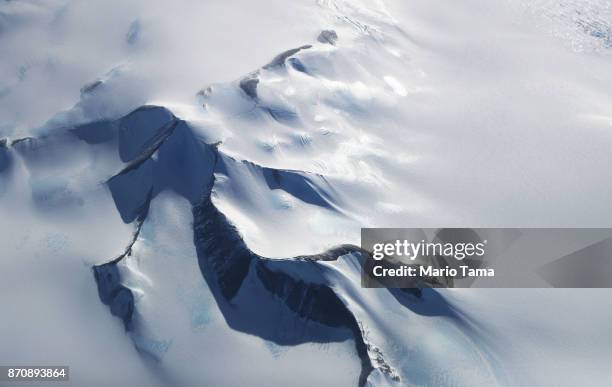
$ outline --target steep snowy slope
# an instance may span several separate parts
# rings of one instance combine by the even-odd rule
[[[608,290],[396,290],[360,288],[360,227],[523,226],[611,226],[612,100],[609,4],[603,1],[458,2],[329,0],[294,2],[190,2],[182,8],[155,2],[47,2],[31,0],[0,4],[0,48],[4,54],[0,69],[0,302],[5,307],[0,323],[0,364],[69,364],[72,386],[135,385],[343,385],[606,385],[606,367],[612,360]]]

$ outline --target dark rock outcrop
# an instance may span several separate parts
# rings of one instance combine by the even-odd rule
[[[258,72],[254,72],[249,74],[239,81],[239,86],[248,97],[255,100],[257,99],[257,88],[259,81]]]
[[[0,139],[0,173],[4,172],[6,170],[10,167],[11,163],[11,160],[8,147],[8,140],[6,139]]]
[[[95,278],[98,288],[98,292],[100,299],[104,304],[109,306],[111,311],[112,315],[118,317],[123,321],[125,329],[129,330],[131,325],[134,308],[134,298],[130,289],[121,284],[121,279],[118,267],[117,262],[113,261],[93,268]]]
[[[284,66],[286,59],[294,55],[298,52],[302,50],[311,48],[313,45],[304,45],[299,47],[285,51],[281,53],[272,59],[272,61],[262,67],[265,69],[272,69]]]
[[[338,37],[337,33],[333,30],[324,30],[318,35],[317,39],[319,42],[334,45],[338,38]]]

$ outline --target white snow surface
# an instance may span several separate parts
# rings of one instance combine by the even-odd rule
[[[11,146],[0,152],[0,364],[65,364],[71,367],[70,385],[192,386],[197,385],[356,385],[360,365],[351,339],[283,346],[233,329],[223,318],[199,270],[193,242],[190,202],[195,200],[211,167],[196,142],[217,143],[227,169],[215,172],[212,202],[236,227],[249,248],[264,257],[281,258],[318,253],[341,243],[359,244],[360,227],[612,227],[612,8],[608,0],[427,1],[423,0],[193,1],[188,2],[23,0],[0,2],[0,139],[14,140],[30,136],[45,140],[29,159]],[[368,380],[371,385],[606,385],[612,354],[610,291],[578,289],[460,289],[430,292],[406,307],[386,290],[361,289],[356,261],[348,256],[322,264],[322,275],[362,325],[366,341],[377,347],[400,378],[398,383],[376,369]],[[66,131],[82,123],[118,119],[144,104],[164,106],[193,131],[180,160],[155,152],[150,158],[163,164],[158,175],[127,186],[136,201],[143,199],[151,178],[161,187],[131,255],[119,267],[136,299],[138,330],[128,333],[99,299],[91,268],[123,254],[135,228],[123,221],[106,182],[128,165],[120,153],[133,158],[151,139],[146,127],[119,147],[81,142]],[[263,168],[293,173],[284,187],[271,187]],[[257,98],[250,98],[239,86],[240,80],[257,71]],[[313,45],[294,54],[283,66],[266,66],[278,53],[305,45]],[[237,302],[267,311],[268,305],[242,290]],[[334,29],[339,37],[334,45],[316,41],[321,29]],[[4,170],[3,152],[9,152],[12,163]]]

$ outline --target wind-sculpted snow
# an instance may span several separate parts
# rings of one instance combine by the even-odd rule
[[[259,70],[249,74],[239,81],[240,87],[248,97],[252,98],[254,101],[258,101],[257,88],[259,81]],[[311,45],[305,45],[297,48],[291,49],[279,54],[275,57],[267,64],[261,68],[265,70],[271,70],[285,67],[287,59],[302,50],[311,48]],[[301,71],[305,72],[305,69],[302,67]],[[294,62],[290,63],[295,66]]]
[[[299,171],[281,170],[271,168],[263,167],[247,161],[237,161],[230,157],[221,154],[216,167],[216,172],[231,178],[237,169],[246,170],[246,172],[257,180],[265,183],[265,187],[270,190],[281,190],[298,199],[305,203],[324,208],[333,211],[340,211],[337,195],[332,187],[324,176],[304,173]]]

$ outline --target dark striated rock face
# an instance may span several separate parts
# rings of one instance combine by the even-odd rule
[[[98,286],[98,291],[100,299],[104,304],[109,306],[112,314],[113,315],[120,318],[123,322],[126,330],[130,330],[134,308],[134,298],[130,289],[121,284],[120,274],[117,266],[117,262],[113,261],[93,268],[95,280]]]
[[[336,327],[351,327],[354,322],[354,318],[339,298],[328,286],[319,284],[308,283],[293,277],[281,271],[275,271],[270,268],[267,261],[260,260],[256,264],[256,274],[265,288],[271,293],[285,302],[287,306],[299,316],[308,319],[319,322],[326,325]],[[311,265],[316,264],[313,262],[300,262],[301,265]]]
[[[218,287],[223,299],[217,299],[226,320],[234,329],[244,331],[281,344],[298,344],[302,342],[324,342],[329,339],[314,336],[295,338],[288,342],[286,337],[282,338],[267,332],[247,308],[238,303],[229,308],[222,305],[233,300],[248,281],[251,290],[260,296],[259,302],[263,304],[271,297],[281,300],[283,305],[290,310],[306,324],[311,321],[333,328],[341,328],[348,329],[354,338],[357,352],[363,365],[358,384],[363,387],[373,368],[368,352],[368,347],[364,340],[358,322],[336,293],[326,284],[316,266],[319,259],[336,260],[339,256],[359,249],[352,246],[342,246],[317,256],[307,256],[281,261],[270,260],[259,256],[249,250],[236,229],[214,205],[210,199],[210,193],[207,193],[202,202],[193,207],[194,221],[194,241],[202,274],[213,290]],[[309,279],[296,278],[283,270],[294,273],[303,272]],[[300,266],[293,271],[289,266]],[[252,324],[243,323],[248,319]]]
[[[293,311],[299,316],[305,319],[318,322],[327,326],[348,328],[353,334],[358,355],[361,360],[362,366],[359,382],[359,386],[364,386],[370,373],[374,369],[368,354],[368,347],[363,338],[362,332],[356,319],[339,297],[328,285],[308,283],[295,278],[284,272],[271,270],[268,266],[274,261],[259,260],[256,264],[256,273],[262,285],[271,293],[283,301],[289,309]],[[315,261],[305,262],[292,261],[294,262],[282,262],[286,264],[316,265]]]
[[[338,37],[337,33],[333,30],[322,30],[317,39],[319,42],[334,45],[338,38]]]
[[[207,272],[212,272],[219,288],[226,300],[231,301],[237,293],[248,273],[251,261],[257,257],[249,250],[233,225],[229,224],[224,215],[219,212],[209,197],[193,207],[194,223],[194,239],[200,267],[205,277]]]
[[[295,260],[318,261],[332,261],[336,260],[340,257],[351,253],[368,254],[361,247],[349,244],[344,244],[332,248],[322,253],[313,255],[298,256],[294,258]]]

